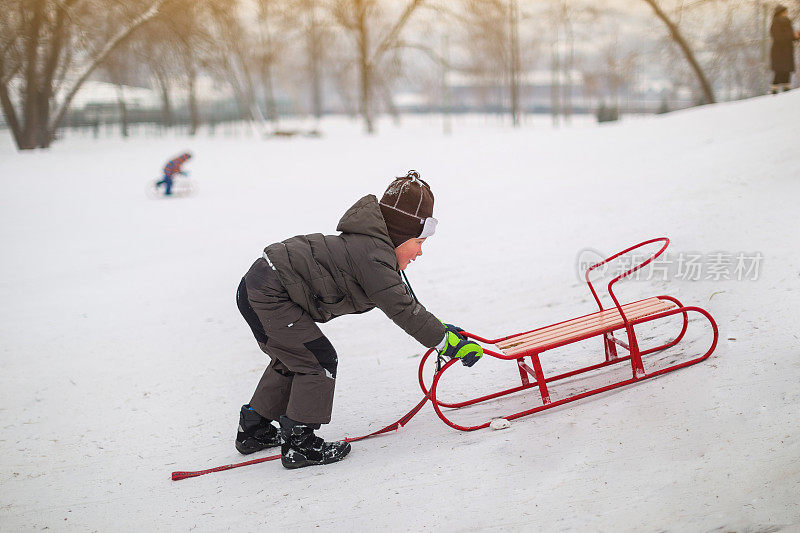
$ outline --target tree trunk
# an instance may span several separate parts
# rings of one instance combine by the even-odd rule
[[[126,102],[125,102],[123,89],[122,85],[118,83],[116,86],[117,100],[118,108],[120,116],[121,130],[121,136],[125,138],[129,137],[128,124],[128,118]]]
[[[387,109],[393,120],[393,122],[396,126],[400,126],[400,115],[398,110],[394,102],[392,94],[390,89],[385,83],[381,83],[380,89],[382,97]]]
[[[267,117],[271,124],[273,131],[277,131],[279,118],[274,93],[274,82],[272,69],[274,45],[270,28],[271,15],[268,2],[261,2],[259,5],[259,13],[262,47],[266,50],[261,53],[261,79]],[[259,115],[263,122],[263,116],[259,110]],[[255,105],[255,92],[253,95],[253,102]]]
[[[0,84],[0,108],[2,108],[7,123],[12,133],[15,143],[19,149],[22,149],[22,142],[23,138],[22,131],[14,106],[9,97],[8,88],[6,84]]]
[[[32,13],[30,25],[27,29],[25,60],[26,65],[24,76],[25,87],[23,101],[23,127],[19,149],[33,149],[37,147],[37,135],[39,127],[39,93],[40,89],[38,76],[40,35],[44,19],[45,0],[30,0],[29,5]]]
[[[351,92],[351,81],[347,75],[346,69],[342,69],[334,72],[335,88],[340,98],[346,114],[352,120],[357,120],[359,115],[359,106],[357,101],[358,97]]]
[[[199,127],[200,119],[196,91],[196,71],[191,67],[188,72],[188,104],[190,119],[189,136],[195,136]]]
[[[676,24],[671,21],[666,13],[661,9],[656,0],[644,0],[654,11],[657,17],[662,20],[667,27],[671,37],[680,48],[685,56],[696,76],[704,96],[705,102],[711,104],[716,103],[713,89],[690,47],[681,34]]]
[[[364,121],[366,132],[371,135],[374,134],[374,129],[371,100],[372,94],[372,77],[371,66],[369,58],[369,37],[366,16],[366,6],[363,0],[357,0],[357,18],[359,57],[360,91],[360,112]]]
[[[450,92],[448,84],[448,73],[450,66],[450,50],[449,39],[447,35],[442,35],[442,50],[441,73],[440,72],[441,79],[440,83],[441,87],[441,105],[443,120],[443,131],[444,135],[452,135],[452,127],[450,103]]]
[[[174,121],[170,91],[170,84],[169,80],[165,74],[159,71],[156,75],[157,82],[161,94],[162,108],[162,127],[170,128],[174,125]]]
[[[322,90],[322,81],[320,63],[320,57],[322,52],[319,26],[316,17],[314,2],[310,2],[310,24],[308,36],[308,44],[309,66],[311,81],[311,92],[313,115],[318,122],[321,118],[323,113]]]
[[[75,0],[67,0],[64,4],[60,4],[55,14],[56,18],[52,28],[50,42],[47,48],[47,54],[44,58],[44,66],[40,76],[37,107],[38,105],[37,143],[39,147],[44,148],[49,147],[54,137],[55,131],[50,131],[49,127],[51,104],[54,94],[54,79],[64,45],[66,11]]]
[[[272,70],[271,65],[267,62],[262,71],[262,77],[263,87],[267,117],[271,124],[274,130],[278,129],[279,115],[278,116],[277,106],[274,94]]]
[[[520,103],[519,88],[520,70],[518,24],[518,5],[516,0],[509,0],[509,20],[510,26],[509,30],[510,60],[509,76],[510,82],[510,108],[513,127],[518,127],[520,123]]]
[[[551,76],[552,76],[550,89],[551,99],[551,113],[554,127],[559,125],[560,105],[561,98],[560,93],[560,80],[561,70],[559,61],[558,38],[557,35],[555,41],[551,45]]]
[[[237,81],[235,81],[232,71],[229,77],[230,85],[233,90],[234,97],[239,113],[239,120],[252,120],[253,118],[250,108],[250,105],[244,93],[245,91]]]
[[[573,112],[572,99],[572,91],[573,87],[572,78],[572,73],[574,61],[574,34],[571,22],[567,13],[565,11],[564,16],[565,50],[563,68],[564,74],[565,86],[562,93],[564,98],[562,107],[563,111],[565,124],[570,124]]]
[[[371,93],[371,84],[370,80],[371,76],[369,65],[362,63],[360,72],[361,76],[360,109],[360,113],[364,121],[366,132],[371,135],[375,133],[372,114]]]
[[[311,75],[311,81],[312,85],[311,89],[312,95],[312,104],[313,114],[316,120],[319,121],[323,114],[323,103],[322,78],[319,67],[318,60],[312,60]]]

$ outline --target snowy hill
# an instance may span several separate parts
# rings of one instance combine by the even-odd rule
[[[248,137],[93,139],[71,136],[46,152],[15,153],[8,138],[0,144],[0,198],[2,385],[0,389],[0,530],[320,530],[769,531],[800,529],[800,349],[798,345],[798,198],[800,194],[800,91],[605,126],[584,125],[556,130],[536,123],[514,131],[475,117],[461,119],[447,138],[435,119],[409,118],[400,128],[383,123],[378,137],[364,138],[357,124],[333,119],[323,124],[324,138],[263,141]],[[720,325],[720,344],[708,362],[514,422],[508,430],[461,433],[444,425],[428,405],[401,431],[354,444],[352,454],[341,463],[288,472],[275,461],[173,483],[172,470],[195,470],[243,460],[233,447],[239,407],[248,401],[266,362],[233,303],[237,283],[264,245],[299,233],[333,232],[340,215],[364,193],[380,194],[391,179],[412,168],[428,178],[435,194],[439,230],[407,273],[419,298],[436,316],[487,337],[499,337],[594,311],[589,292],[576,276],[576,255],[587,246],[608,254],[650,237],[670,236],[672,258],[700,255],[705,269],[715,253],[763,258],[747,279],[688,279],[675,274],[667,281],[630,281],[621,289],[626,299],[666,293],[710,311]],[[341,356],[333,421],[319,433],[328,439],[365,434],[394,421],[421,399],[415,373],[423,349],[379,312],[341,318],[322,326]],[[188,167],[200,193],[187,199],[150,200],[144,190],[166,159],[188,147],[196,155]],[[453,395],[504,383],[508,364],[486,358],[451,382]],[[709,333],[700,328],[684,349],[706,349]],[[503,401],[496,415],[509,414],[525,395]],[[601,353],[589,345],[576,348],[576,356]],[[572,352],[564,349],[555,364],[567,362]]]

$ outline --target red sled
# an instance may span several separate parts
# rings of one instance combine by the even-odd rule
[[[429,388],[424,384],[423,371],[432,349],[425,354],[419,366],[418,379],[423,392],[429,397],[438,416],[448,425],[464,432],[488,427],[492,420],[476,425],[466,426],[453,422],[443,411],[469,406],[536,387],[541,397],[541,405],[497,418],[512,420],[686,367],[707,359],[715,349],[718,339],[718,327],[712,316],[702,308],[684,305],[673,296],[657,296],[621,305],[613,289],[615,283],[646,266],[664,253],[670,240],[664,237],[643,242],[619,252],[588,268],[585,274],[585,280],[599,308],[597,312],[536,329],[496,339],[487,339],[468,332],[462,332],[465,336],[485,345],[493,345],[497,351],[484,347],[484,353],[489,356],[516,362],[521,384],[501,391],[458,402],[445,402],[438,399],[438,387],[442,377],[458,360],[454,359],[443,365],[441,360],[437,360],[437,370]],[[676,346],[685,336],[689,322],[689,313],[696,313],[707,319],[713,331],[713,339],[710,347],[703,355],[646,372],[642,357]],[[597,363],[549,376],[542,370],[541,357],[544,352],[599,336],[604,349],[604,359]],[[637,249],[654,243],[662,243],[659,250],[609,282],[606,289],[615,306],[605,310],[589,277],[593,270]],[[631,377],[562,397],[553,402],[548,387],[553,383],[626,362],[630,363]],[[683,325],[677,337],[659,346],[641,350],[635,327],[641,324],[660,320],[675,315],[682,315]],[[618,347],[625,351],[618,353]]]

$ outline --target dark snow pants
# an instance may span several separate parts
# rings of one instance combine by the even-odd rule
[[[277,275],[264,259],[258,259],[242,280],[237,291],[237,306],[250,327],[261,350],[272,359],[257,386],[250,403],[251,407],[264,418],[277,421],[282,414],[297,422],[308,424],[321,424],[330,422],[332,409],[338,358],[334,348],[310,316],[299,306],[290,300]]]
[[[172,176],[165,174],[162,179],[156,183],[156,187],[159,187],[161,184],[165,184],[165,195],[172,195],[171,191],[173,183],[173,179]]]

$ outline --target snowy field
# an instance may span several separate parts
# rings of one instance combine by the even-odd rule
[[[378,137],[366,138],[359,124],[335,118],[322,124],[323,137],[261,140],[253,136],[100,138],[69,135],[46,152],[16,153],[8,137],[0,138],[0,340],[0,530],[139,531],[741,531],[800,531],[800,353],[798,327],[800,215],[800,91],[602,126],[584,123],[555,130],[538,121],[515,131],[493,119],[457,119],[452,137],[443,136],[439,119],[407,118],[400,127],[381,121]],[[437,233],[407,273],[420,300],[437,316],[488,338],[510,334],[594,311],[590,294],[576,276],[576,257],[587,246],[608,254],[650,237],[669,236],[673,260],[700,256],[700,280],[672,271],[668,280],[630,281],[619,288],[624,300],[666,293],[708,310],[720,325],[720,343],[710,359],[692,367],[513,422],[507,430],[460,433],[443,424],[428,405],[401,431],[354,444],[350,456],[341,463],[289,472],[275,461],[177,482],[169,480],[172,470],[196,470],[244,460],[233,448],[239,408],[248,401],[266,362],[234,304],[239,279],[266,244],[305,232],[334,233],[338,218],[362,194],[381,194],[390,181],[413,167],[428,179],[436,196]],[[378,311],[340,318],[321,327],[339,351],[340,365],[333,421],[320,432],[327,440],[368,433],[394,421],[422,399],[415,373],[424,350]],[[144,191],[166,160],[186,148],[196,155],[187,167],[199,192],[188,199],[153,200]],[[514,364],[484,358],[475,368],[454,370],[448,385],[453,396],[513,384]],[[463,423],[508,414],[536,400],[533,392],[453,415]],[[555,351],[545,365],[566,366],[573,358],[602,357],[600,342]],[[705,351],[711,332],[697,320],[676,357]],[[712,270],[718,252],[734,260],[727,271]],[[753,260],[742,277],[735,270],[737,256]]]

